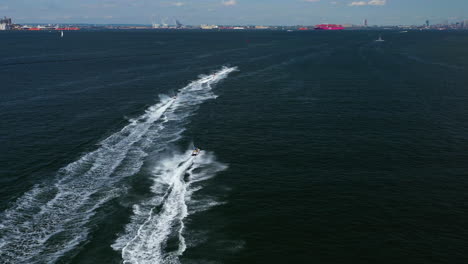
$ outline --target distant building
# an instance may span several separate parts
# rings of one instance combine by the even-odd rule
[[[216,25],[201,25],[200,28],[206,30],[218,29],[218,26]]]
[[[368,21],[366,18],[364,21],[364,26],[367,27],[368,27]]]
[[[12,22],[11,18],[4,17],[4,19],[0,19],[0,30],[10,30],[12,26]]]
[[[429,27],[430,25],[430,24],[429,20],[426,20],[426,27]]]

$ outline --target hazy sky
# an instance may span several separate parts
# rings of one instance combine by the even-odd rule
[[[311,25],[321,23],[348,23],[361,24],[366,17],[370,24],[423,24],[426,18],[435,23],[447,20],[451,21],[468,19],[468,0],[0,0],[0,16],[9,16],[19,23],[31,22],[46,23],[123,23],[150,24],[154,16],[158,22],[164,17],[169,22],[173,21],[173,17],[177,17],[183,24],[237,24],[294,25],[298,24]]]

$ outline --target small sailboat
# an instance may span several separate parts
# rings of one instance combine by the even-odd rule
[[[63,30],[62,32],[61,30],[61,36],[60,34],[61,38],[63,38],[64,34]]]
[[[378,36],[380,37],[376,40],[374,41],[379,42],[383,42],[386,40],[383,40],[381,35]]]

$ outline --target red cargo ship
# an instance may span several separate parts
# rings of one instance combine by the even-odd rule
[[[315,27],[315,30],[342,30],[345,28],[341,25],[331,24],[320,24]]]

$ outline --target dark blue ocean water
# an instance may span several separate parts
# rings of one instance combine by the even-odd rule
[[[0,250],[0,263],[207,263],[467,263],[468,225],[468,34],[463,32],[383,32],[384,43],[373,42],[381,32],[202,32],[108,31],[104,32],[66,32],[64,38],[53,32],[0,32]],[[203,149],[200,155],[192,158],[191,150],[195,145]]]

